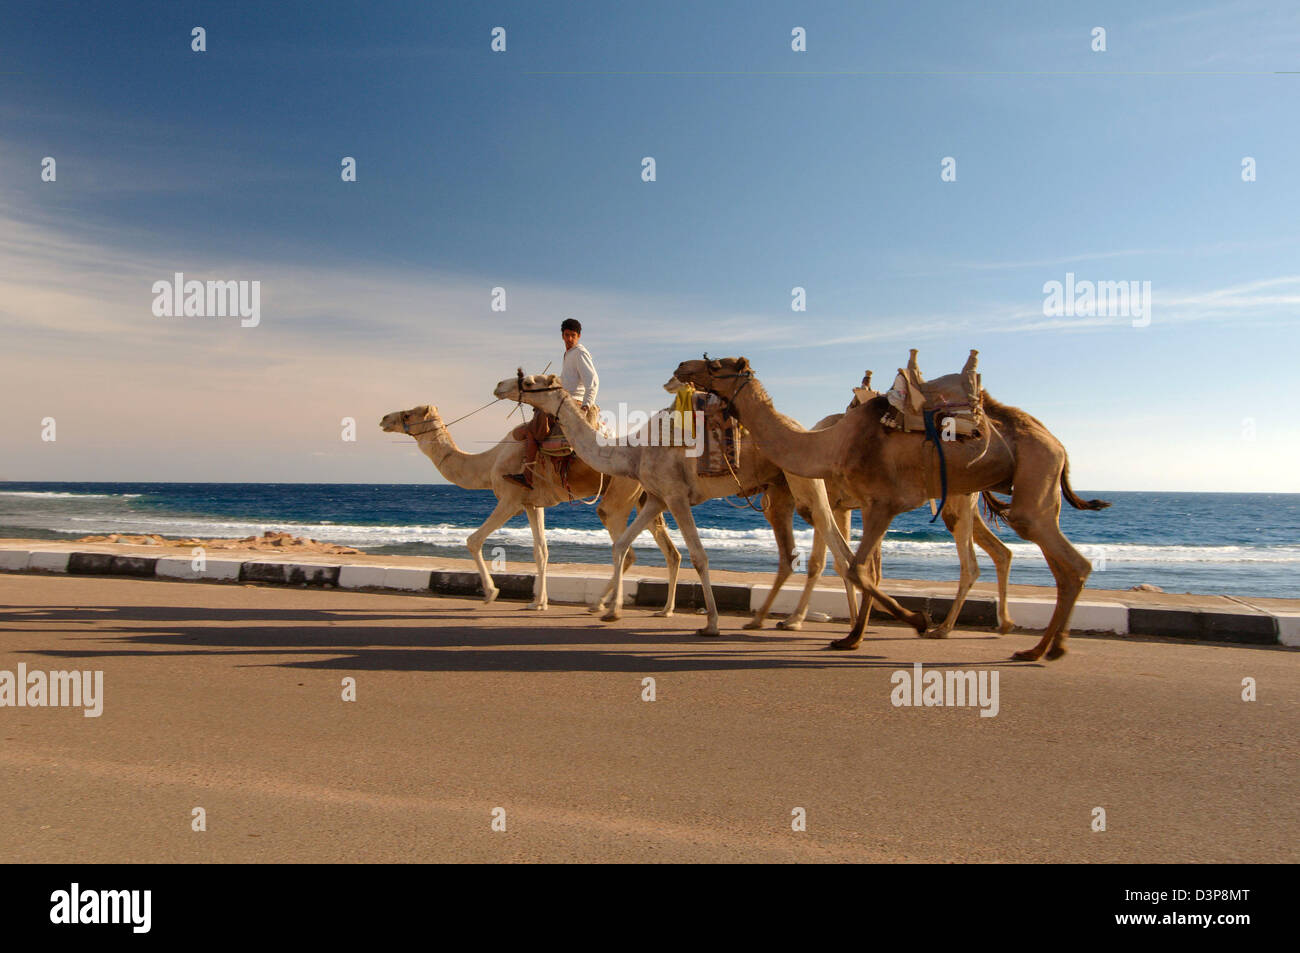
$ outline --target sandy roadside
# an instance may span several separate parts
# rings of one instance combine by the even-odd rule
[[[398,566],[445,571],[474,571],[474,564],[468,557],[461,559],[435,556],[377,555],[321,542],[311,546],[266,545],[237,548],[238,540],[221,540],[212,555],[224,559]],[[1241,598],[1222,595],[1144,592],[1106,589],[1095,585],[1104,572],[1094,573],[1080,601],[1144,608],[1170,608],[1239,610],[1244,606],[1266,612],[1300,612],[1300,600],[1275,598]],[[65,550],[151,556],[190,556],[193,543],[170,540],[157,544],[92,542],[71,540],[0,539],[0,549]],[[955,587],[955,581],[900,579],[885,576],[884,586],[889,592],[947,594]],[[710,574],[714,584],[770,585],[773,574],[711,569]],[[548,564],[548,574],[588,575],[608,568],[603,563],[561,563],[553,561]],[[1033,599],[1055,599],[1053,587],[1010,584],[1009,596]],[[971,591],[971,597],[996,598],[996,584],[991,572],[984,572]],[[630,578],[666,579],[667,568],[636,563],[630,572]],[[694,583],[699,580],[685,555],[679,582]],[[826,575],[819,584],[819,588],[839,590],[841,586],[838,576]],[[534,572],[532,560],[510,564],[509,572]],[[788,589],[803,585],[803,575],[796,575],[785,584]]]

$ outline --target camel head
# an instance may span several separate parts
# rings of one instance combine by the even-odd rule
[[[748,361],[745,357],[714,359],[709,359],[706,354],[704,358],[682,362],[674,373],[674,378],[684,383],[692,384],[699,390],[707,391],[726,398],[732,398],[742,385],[754,375]]]
[[[684,382],[679,379],[675,376],[673,376],[663,385],[663,389],[669,393],[675,393],[685,386]]]
[[[519,371],[515,377],[508,378],[499,382],[494,389],[493,393],[496,398],[527,403],[553,414],[558,410],[562,398],[568,394],[560,387],[560,378],[553,374],[524,375]]]
[[[381,430],[385,432],[410,432],[410,428],[423,422],[435,419],[437,415],[436,408],[430,405],[421,405],[408,410],[392,412],[383,417],[380,422]]]

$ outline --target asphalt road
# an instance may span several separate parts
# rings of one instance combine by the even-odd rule
[[[155,581],[0,574],[0,670],[103,670],[104,713],[87,719],[79,708],[0,708],[0,862],[403,861],[925,861],[1296,862],[1300,837],[1297,777],[1300,653],[1290,650],[1111,639],[1073,639],[1069,657],[1047,664],[1010,662],[1035,637],[961,631],[948,641],[922,641],[899,627],[875,624],[855,654],[823,650],[844,625],[811,624],[801,633],[740,631],[743,618],[723,616],[723,638],[699,639],[693,612],[666,621],[632,608],[621,623],[605,625],[576,606],[529,614],[517,602],[481,607],[475,600]],[[998,714],[981,718],[978,707],[894,707],[891,676],[916,662],[936,669],[998,673]],[[1255,678],[1258,700],[1242,701],[1242,679]],[[342,700],[345,677],[356,679],[356,701]],[[191,830],[195,807],[205,811],[206,831]],[[655,679],[655,702],[641,698],[646,677]],[[1106,831],[1093,831],[1095,807],[1105,810]],[[505,811],[505,831],[492,830],[494,808]],[[791,829],[799,807],[807,830]]]

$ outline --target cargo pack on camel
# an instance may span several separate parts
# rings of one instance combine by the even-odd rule
[[[740,468],[740,455],[743,429],[737,420],[726,414],[726,405],[721,399],[705,391],[697,391],[694,387],[687,385],[679,388],[675,393],[673,412],[684,428],[692,431],[697,421],[702,422],[701,434],[692,434],[697,441],[702,441],[702,447],[696,461],[697,476],[708,477],[735,474]]]

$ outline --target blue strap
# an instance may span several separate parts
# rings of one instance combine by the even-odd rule
[[[939,506],[930,522],[935,522],[939,517],[946,502],[947,490],[947,482],[945,457],[941,439],[936,427],[935,418],[937,411],[933,410],[923,411],[926,438],[933,441],[938,452],[941,484],[941,497]]]

